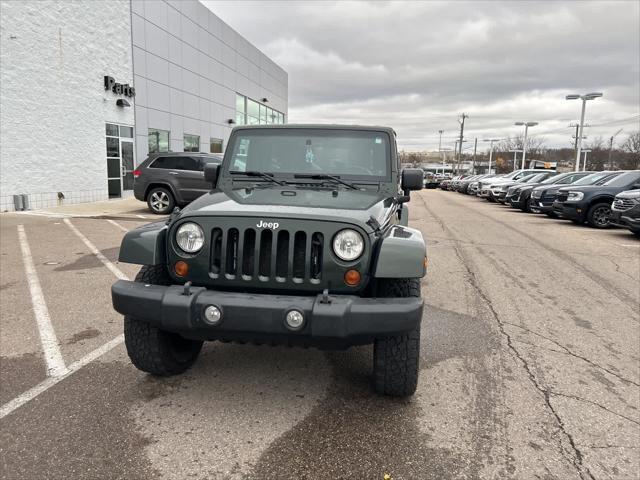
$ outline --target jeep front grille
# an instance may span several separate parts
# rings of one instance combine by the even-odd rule
[[[309,233],[304,231],[287,231],[257,230],[253,228],[238,229],[234,227],[229,229],[213,228],[211,242],[210,276],[215,279],[222,277],[229,280],[241,279],[248,282],[256,280],[265,282],[274,279],[278,282],[286,282],[289,278],[295,283],[319,283],[322,278],[324,235],[320,232]]]

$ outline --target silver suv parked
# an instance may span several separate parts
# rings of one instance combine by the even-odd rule
[[[222,154],[209,154],[185,152],[169,152],[150,155],[134,172],[134,195],[136,199],[147,202],[149,209],[156,214],[168,214],[177,206],[183,206],[211,190],[210,183],[206,182],[204,176],[204,168],[206,164],[220,164],[222,160]]]

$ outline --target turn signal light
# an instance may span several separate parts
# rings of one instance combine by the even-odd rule
[[[360,283],[361,279],[361,277],[360,273],[356,270],[351,270],[345,271],[344,279],[345,283],[350,286],[356,286]]]
[[[174,270],[177,276],[184,277],[188,274],[189,267],[187,263],[183,261],[177,261],[174,266]]]

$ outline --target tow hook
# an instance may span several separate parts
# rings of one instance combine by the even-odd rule
[[[320,303],[325,304],[331,304],[331,300],[329,297],[329,293],[328,289],[324,289],[322,293],[322,297],[320,301]]]

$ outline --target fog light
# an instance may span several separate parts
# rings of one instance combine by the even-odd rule
[[[290,310],[286,315],[286,324],[289,329],[294,330],[298,330],[302,328],[304,324],[304,317],[301,311],[295,310]]]
[[[183,277],[187,275],[189,268],[188,264],[186,262],[182,261],[178,261],[174,266],[174,270],[177,276]]]
[[[204,313],[204,320],[208,323],[212,325],[216,325],[220,323],[222,314],[221,310],[217,307],[213,305],[210,305],[205,308]]]

